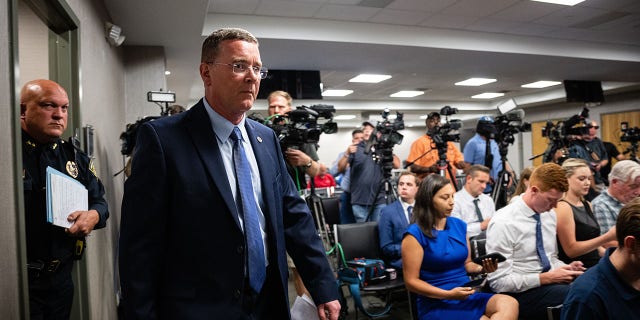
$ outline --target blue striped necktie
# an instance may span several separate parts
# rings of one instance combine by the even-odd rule
[[[257,204],[255,200],[251,176],[251,168],[245,153],[242,142],[242,136],[238,127],[234,127],[233,131],[230,137],[233,141],[233,159],[238,190],[236,203],[239,211],[243,218],[246,241],[246,249],[248,252],[248,264],[247,269],[249,276],[249,283],[251,287],[256,293],[260,293],[262,287],[266,276],[266,268],[263,241],[259,223]]]
[[[413,206],[408,206],[407,209],[409,223],[411,223],[412,217],[412,212]]]
[[[543,237],[542,233],[540,215],[536,213],[533,216],[536,221],[536,250],[541,262],[542,268],[542,272],[546,272],[550,270],[551,266],[546,254],[544,247]]]

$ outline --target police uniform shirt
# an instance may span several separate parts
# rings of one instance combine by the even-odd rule
[[[94,209],[99,213],[99,220],[94,229],[104,228],[109,215],[107,203],[104,197],[104,187],[97,177],[91,160],[83,153],[74,148],[72,144],[61,139],[45,144],[38,143],[23,130],[22,135],[23,176],[27,247],[27,261],[41,260],[45,261],[56,259],[64,260],[71,257],[77,238],[67,235],[64,228],[53,225],[47,222],[46,205],[46,168],[49,166],[74,178],[84,185],[88,191],[88,198],[89,210]]]

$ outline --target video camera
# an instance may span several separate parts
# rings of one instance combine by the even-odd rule
[[[621,130],[623,134],[620,138],[620,141],[623,142],[637,143],[640,139],[640,128],[636,127],[630,128],[628,122],[621,122]]]
[[[527,122],[522,122],[523,115],[523,111],[517,112],[517,110],[495,117],[494,124],[496,133],[494,137],[500,149],[501,155],[504,149],[506,155],[507,146],[514,143],[514,134],[522,132],[531,132],[531,124]]]
[[[381,114],[383,120],[378,122],[368,141],[365,143],[365,154],[372,154],[372,158],[378,163],[382,165],[384,174],[387,178],[391,176],[391,171],[393,168],[393,146],[396,144],[401,144],[404,136],[397,131],[404,129],[403,113],[396,112],[396,117],[393,122],[388,119],[390,111],[387,107]]]
[[[302,105],[284,115],[275,115],[270,117],[265,120],[253,113],[249,118],[262,123],[273,129],[279,140],[283,153],[287,148],[301,149],[304,144],[317,144],[321,133],[332,134],[337,132],[337,123],[333,122],[333,115],[336,109],[331,105],[319,104],[309,106],[309,107]],[[317,122],[320,117],[329,120],[322,123]]]
[[[462,127],[462,121],[458,119],[453,119],[449,120],[447,116],[459,113],[458,112],[458,109],[448,106],[444,106],[440,111],[440,116],[445,116],[445,123],[441,125],[437,125],[428,131],[426,135],[429,135],[436,145],[438,149],[444,147],[446,153],[446,142],[450,141],[455,142],[460,142],[460,134],[458,130]]]
[[[585,107],[580,114],[574,115],[568,119],[563,121],[559,121],[555,124],[548,120],[546,126],[542,128],[542,136],[549,139],[549,145],[544,154],[543,162],[551,162],[557,150],[563,150],[563,155],[559,161],[560,163],[570,156],[570,155],[566,153],[570,153],[569,149],[574,146],[577,142],[583,140],[577,140],[576,136],[581,136],[588,133],[587,120],[589,116],[589,110]]]

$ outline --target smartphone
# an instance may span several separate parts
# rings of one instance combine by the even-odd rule
[[[482,278],[470,281],[462,285],[462,287],[470,287],[474,289],[474,290],[478,290],[482,288],[486,284],[487,278],[485,277]]]
[[[473,262],[477,264],[482,265],[482,260],[489,258],[495,260],[497,260],[497,262],[503,262],[507,259],[504,256],[499,253],[491,253],[489,254],[483,255],[473,259]]]

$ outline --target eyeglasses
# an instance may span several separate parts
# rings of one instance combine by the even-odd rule
[[[598,129],[601,127],[597,126],[592,126],[589,128],[593,128]]]
[[[237,74],[246,74],[247,70],[251,69],[253,74],[261,79],[265,79],[268,73],[268,69],[263,67],[254,66],[250,66],[244,63],[231,63],[233,64],[226,63],[210,62],[206,62],[207,64],[224,65],[232,67],[232,71]]]

